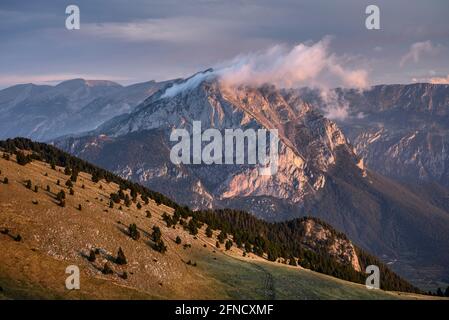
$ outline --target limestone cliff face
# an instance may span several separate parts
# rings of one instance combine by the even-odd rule
[[[301,95],[305,101],[312,103],[325,112],[333,107],[346,106],[347,117],[336,120],[338,124],[355,148],[355,152],[363,158],[366,166],[375,171],[402,181],[435,182],[448,188],[449,184],[449,85],[419,83],[407,85],[380,85],[364,91],[337,89],[333,95],[335,99],[330,102],[321,100],[319,93],[306,89],[302,90]]]
[[[127,140],[132,144],[133,137],[144,132],[153,132],[163,146],[163,150],[158,150],[162,156],[155,160],[153,155],[145,154],[136,155],[141,161],[113,161],[114,166],[108,168],[122,175],[174,196],[177,201],[187,204],[194,208],[206,208],[220,206],[221,202],[230,200],[235,201],[241,198],[254,198],[267,197],[294,205],[301,205],[305,197],[314,193],[325,185],[326,181],[325,173],[336,160],[336,149],[341,147],[357,161],[343,134],[336,125],[291,92],[285,92],[269,85],[258,88],[244,87],[232,88],[224,86],[218,79],[209,79],[192,88],[183,90],[172,96],[164,96],[163,91],[155,94],[128,116],[111,120],[87,137],[58,141],[59,145],[77,155],[95,161],[97,149],[105,149],[101,145],[105,140],[108,147],[116,141]],[[214,128],[224,132],[225,129],[277,129],[280,137],[278,169],[276,175],[264,176],[260,174],[260,165],[174,165],[169,161],[169,148],[174,144],[168,140],[172,129],[186,129],[192,132],[192,121],[201,121],[202,130]],[[184,193],[173,192],[181,183],[187,187],[190,194],[186,199]],[[275,208],[269,205],[264,207],[268,214],[275,215]],[[131,151],[138,154],[138,149]]]
[[[334,257],[342,264],[350,265],[355,271],[362,271],[360,264],[354,245],[345,237],[336,235],[333,231],[312,219],[308,219],[303,222],[305,231],[305,235],[304,240],[305,244],[314,249],[321,245],[325,247],[327,252]]]

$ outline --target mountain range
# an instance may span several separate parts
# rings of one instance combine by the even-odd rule
[[[326,98],[321,91],[306,88],[285,90],[268,85],[255,88],[250,86],[228,87],[213,77],[208,77],[192,87],[188,79],[158,84],[153,83],[152,91],[123,112],[118,108],[104,117],[94,112],[92,125],[75,129],[66,126],[61,130],[43,125],[39,135],[33,136],[33,131],[17,134],[40,139],[52,139],[56,146],[109,170],[127,179],[138,182],[195,209],[226,208],[243,209],[268,221],[282,221],[307,215],[320,218],[346,234],[356,244],[380,257],[401,275],[422,288],[432,288],[441,283],[449,283],[449,215],[447,175],[448,86],[425,84],[375,86],[366,90],[334,89]],[[175,165],[170,160],[170,132],[176,128],[191,129],[192,121],[201,121],[203,128],[277,129],[280,137],[278,173],[272,176],[259,176],[258,165]],[[125,91],[128,87],[102,86],[90,93],[83,108],[65,107],[63,114],[87,114],[98,100],[98,109],[106,108],[105,91]],[[1,98],[2,107],[19,114],[21,103],[11,92],[9,100]],[[181,86],[183,90],[172,90],[173,94],[167,95],[167,88]],[[342,111],[336,118],[332,111],[336,104]],[[39,88],[37,96],[56,88]],[[7,122],[7,116],[0,119],[2,125]],[[3,136],[16,136],[5,130]]]
[[[125,87],[115,82],[104,80],[94,80],[75,79],[62,82],[55,86],[27,84],[18,85],[4,89],[0,91],[0,138],[4,138],[16,136],[24,136],[39,140],[46,140],[70,133],[76,133],[94,129],[100,124],[118,115],[130,112],[136,106],[151,94],[164,87],[168,83],[151,81],[132,85]]]

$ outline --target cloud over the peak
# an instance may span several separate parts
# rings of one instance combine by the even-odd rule
[[[229,62],[221,65],[217,71],[225,82],[232,85],[252,85],[257,86],[267,83],[271,83],[283,88],[288,88],[305,86],[316,87],[333,87],[337,86],[363,88],[368,86],[368,72],[360,68],[356,69],[348,68],[346,62],[347,58],[338,56],[330,52],[329,47],[330,41],[329,37],[312,44],[302,43],[298,44],[290,48],[282,45],[277,45],[265,51],[238,56]]]
[[[194,88],[204,80],[210,77],[219,77],[223,85],[232,86],[248,85],[256,87],[266,84],[273,84],[280,88],[289,88],[310,87],[324,89],[336,87],[366,88],[369,84],[367,70],[359,68],[347,68],[348,56],[342,57],[329,52],[330,37],[327,37],[315,43],[301,43],[291,47],[283,45],[276,45],[263,51],[238,56],[231,60],[215,66],[212,71],[197,74],[182,83],[168,89],[163,96],[172,96],[182,91]]]

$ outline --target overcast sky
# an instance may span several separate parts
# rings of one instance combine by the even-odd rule
[[[371,1],[353,0],[340,1],[246,0],[146,0],[121,1],[117,0],[47,1],[0,0],[0,88],[19,83],[53,83],[72,78],[107,79],[126,84],[137,82],[189,76],[193,73],[233,59],[237,55],[263,51],[275,45],[293,47],[299,43],[314,44],[325,38],[329,40],[328,54],[335,55],[348,66],[366,69],[369,84],[388,83],[410,83],[415,81],[449,82],[449,0],[414,1],[404,0]],[[65,27],[65,7],[70,4],[78,5],[81,12],[81,29],[69,31]],[[380,7],[381,30],[366,30],[365,25],[365,7],[373,3]]]

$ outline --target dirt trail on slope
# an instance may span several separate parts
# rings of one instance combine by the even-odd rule
[[[276,295],[275,290],[273,277],[271,273],[269,272],[264,268],[258,264],[253,264],[256,268],[257,269],[264,273],[265,276],[263,286],[265,295],[268,300],[274,300],[276,299]]]

